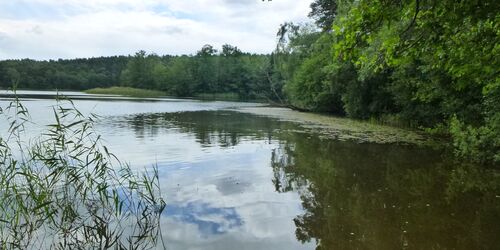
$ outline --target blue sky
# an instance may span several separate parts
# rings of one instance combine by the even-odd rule
[[[21,58],[50,59],[119,55],[132,54],[140,49],[161,54],[187,54],[194,53],[205,44],[211,44],[217,47],[227,43],[240,47],[244,51],[259,53],[267,53],[274,49],[276,32],[280,24],[286,21],[306,22],[311,0],[274,0],[270,2],[258,0],[0,0],[0,59],[16,59]]]

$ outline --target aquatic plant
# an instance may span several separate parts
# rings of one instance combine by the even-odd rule
[[[0,115],[4,122],[9,122],[9,129],[0,133],[7,132],[0,140],[0,248],[5,249],[19,248],[92,249],[143,249],[158,246],[161,242],[160,219],[165,203],[160,194],[157,168],[137,174],[127,165],[122,163],[102,143],[101,138],[92,127],[98,117],[94,115],[86,116],[78,111],[70,100],[59,99],[53,107],[54,122],[48,125],[43,133],[37,138],[25,138],[25,132],[30,122],[29,112],[17,98],[6,107],[0,107]]]

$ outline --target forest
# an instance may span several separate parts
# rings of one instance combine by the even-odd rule
[[[132,56],[120,56],[80,59],[41,61],[36,61],[28,59],[20,60],[9,60],[0,62],[0,87],[5,88],[11,87],[14,82],[18,82],[18,88],[23,89],[87,90],[98,87],[103,88],[114,86],[120,86],[147,89],[161,90],[173,96],[186,97],[202,93],[230,93],[238,95],[241,99],[256,98],[263,95],[267,82],[265,77],[269,59],[269,55],[259,55],[240,52],[239,48],[229,45],[223,45],[220,53],[212,45],[205,45],[194,55],[171,56],[169,55],[161,56],[140,51]]]
[[[193,55],[171,56],[138,51],[136,55],[66,60],[36,61],[28,59],[0,61],[0,88],[10,88],[15,84],[18,89],[41,89],[84,90],[99,87],[121,86],[162,91],[172,96],[189,97],[205,94],[233,94],[244,100],[264,100],[289,106],[300,110],[327,113],[357,119],[372,119],[394,125],[417,129],[448,138],[457,157],[482,164],[498,164],[500,160],[500,39],[499,14],[500,1],[408,0],[316,0],[311,4],[310,23],[284,23],[278,28],[276,49],[267,56],[242,52],[238,47],[225,44],[220,50],[210,45],[205,45]]]

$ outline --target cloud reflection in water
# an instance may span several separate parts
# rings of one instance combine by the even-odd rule
[[[199,231],[202,237],[206,237],[223,234],[236,227],[243,225],[243,221],[234,208],[222,208],[214,207],[207,203],[199,202],[191,202],[184,205],[179,205],[175,204],[167,206],[166,210],[164,212],[164,216],[171,217],[179,221],[186,223],[196,224]]]

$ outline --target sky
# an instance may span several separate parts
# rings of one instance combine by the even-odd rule
[[[42,60],[48,59],[92,57],[132,54],[139,50],[144,50],[150,53],[179,55],[184,54],[193,54],[205,44],[210,44],[218,48],[227,43],[238,47],[245,52],[268,53],[272,51],[276,42],[276,33],[280,24],[287,21],[300,22],[310,21],[307,17],[311,0],[275,0],[271,1],[253,0],[0,0],[0,59],[13,59],[28,58]]]

